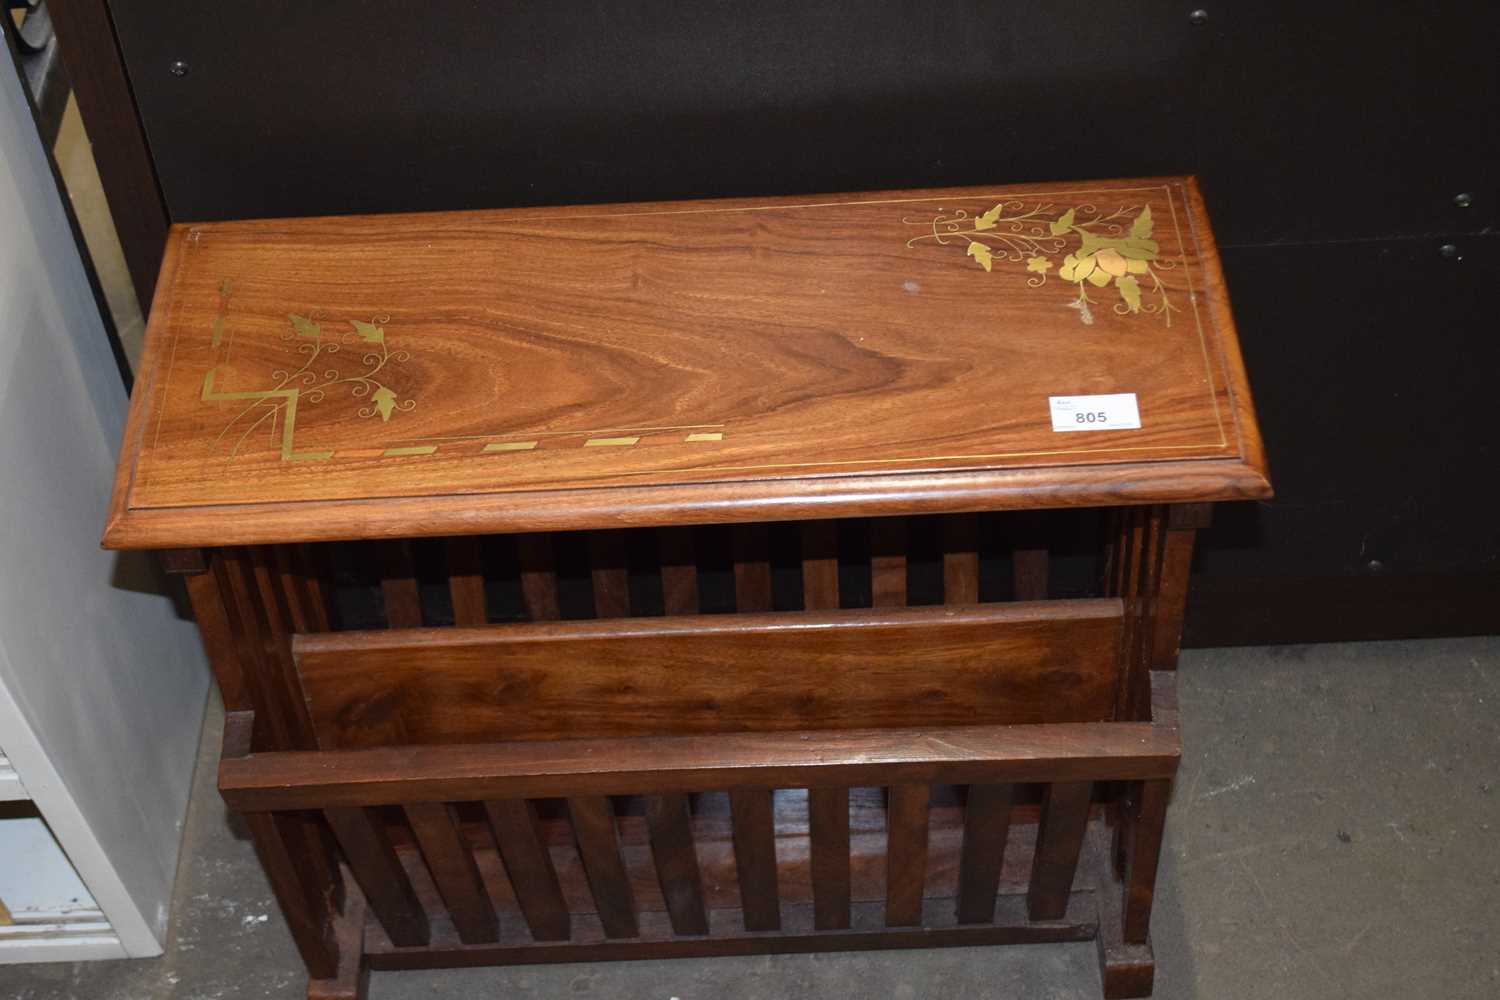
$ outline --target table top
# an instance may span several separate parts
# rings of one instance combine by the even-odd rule
[[[170,236],[131,408],[105,545],[165,547],[1080,505],[1242,499],[1270,495],[1259,436],[1208,220],[1192,178],[1148,179],[763,199],[177,225]],[[1140,427],[1114,428],[1121,411],[1084,399],[1070,418],[1103,408],[1106,422],[1075,433],[1055,429],[1052,397],[1134,394]]]

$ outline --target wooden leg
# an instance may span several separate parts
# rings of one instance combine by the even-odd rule
[[[334,976],[327,978],[310,978],[307,991],[308,1000],[364,1000],[368,991],[369,968],[364,956],[364,936],[366,919],[364,899],[351,879],[345,878],[349,885],[344,912],[336,921],[334,928],[337,951],[337,969]]]
[[[1116,904],[1117,895],[1100,891],[1098,898],[1100,906],[1097,943],[1104,997],[1108,1000],[1149,997],[1154,987],[1154,955],[1149,942],[1129,943],[1122,940],[1121,908]],[[1102,885],[1120,885],[1113,877],[1112,867],[1107,861],[1100,865]]]
[[[248,812],[243,814],[262,864],[310,977],[317,979],[335,978],[338,970],[338,951],[335,943],[330,902],[335,887],[316,884],[307,864],[307,842],[301,827],[304,821],[292,814]]]
[[[1169,780],[1142,781],[1131,790],[1122,819],[1122,831],[1124,838],[1124,877],[1122,931],[1123,941],[1131,943],[1146,943],[1149,939],[1149,930],[1160,851],[1171,784]]]

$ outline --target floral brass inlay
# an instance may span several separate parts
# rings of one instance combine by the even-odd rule
[[[225,393],[215,389],[216,368],[210,368],[204,379],[201,396],[203,401],[250,400],[250,404],[233,416],[214,440],[222,441],[234,430],[241,429],[230,448],[230,456],[235,457],[253,433],[266,426],[271,443],[275,444],[280,426],[280,450],[282,461],[317,460],[332,457],[333,451],[298,451],[295,447],[295,428],[299,405],[321,403],[330,389],[347,385],[350,396],[363,401],[357,416],[388,422],[394,413],[411,411],[416,405],[415,399],[402,399],[383,381],[388,363],[408,361],[410,352],[389,350],[382,325],[389,317],[377,317],[373,321],[349,320],[350,331],[343,331],[340,338],[325,334],[321,324],[308,316],[292,314],[288,317],[291,328],[281,339],[296,342],[296,352],[307,357],[298,369],[274,369],[269,377],[276,383],[265,389]],[[330,361],[345,346],[355,347],[360,356],[358,371],[346,375]],[[217,348],[222,337],[229,290],[227,281],[221,289],[221,307],[214,323],[213,347]],[[242,422],[253,415],[254,419],[242,427]],[[321,359],[326,367],[316,367]]]
[[[1027,201],[1004,201],[974,217],[965,210],[935,216],[930,222],[905,217],[904,224],[928,226],[931,231],[906,241],[909,248],[929,239],[945,246],[962,240],[968,257],[989,273],[996,260],[1026,264],[1029,288],[1043,287],[1055,265],[1058,278],[1077,285],[1077,295],[1065,305],[1078,311],[1082,324],[1094,322],[1091,306],[1099,304],[1088,292],[1089,284],[1099,289],[1113,284],[1119,298],[1112,307],[1118,315],[1143,313],[1159,315],[1170,327],[1172,314],[1179,308],[1171,303],[1158,272],[1176,265],[1159,257],[1159,244],[1151,238],[1153,223],[1150,206],[1124,206],[1107,216],[1090,203],[1061,210],[1049,203],[1038,203],[1028,209]]]

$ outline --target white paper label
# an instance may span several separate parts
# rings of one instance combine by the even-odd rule
[[[1136,394],[1132,393],[1049,397],[1052,425],[1052,429],[1057,432],[1139,429],[1141,425]]]

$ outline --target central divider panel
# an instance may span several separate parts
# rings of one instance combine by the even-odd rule
[[[381,746],[865,728],[1101,722],[1115,719],[1124,605],[1117,598],[1003,604],[605,620],[298,635],[292,651],[319,745],[325,749]]]

